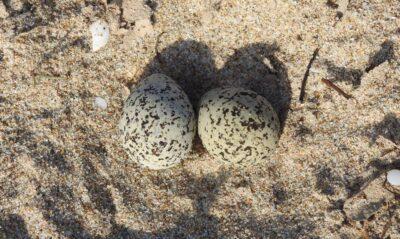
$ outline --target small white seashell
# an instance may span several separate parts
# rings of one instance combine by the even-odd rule
[[[99,108],[104,110],[105,109],[107,108],[107,101],[104,99],[100,97],[96,97],[94,103],[95,106]]]
[[[400,186],[400,170],[395,169],[393,170],[388,171],[387,176],[387,180],[391,185],[396,186]]]
[[[109,27],[107,23],[99,20],[90,25],[90,29],[92,36],[92,51],[94,52],[98,50],[106,45],[109,39]]]

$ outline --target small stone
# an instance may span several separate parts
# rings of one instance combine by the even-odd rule
[[[127,99],[129,97],[130,93],[130,91],[128,87],[127,86],[123,86],[121,90],[122,96],[123,99]]]
[[[23,9],[24,5],[23,1],[19,0],[10,0],[9,2],[9,6],[10,6],[12,10],[17,11],[21,11]]]
[[[385,203],[394,198],[394,194],[390,191],[384,188],[384,183],[386,178],[386,174],[382,174],[382,175],[371,182],[365,187],[361,187],[364,189],[354,196],[346,200],[344,204],[344,211],[348,217],[352,220],[358,221],[362,221],[366,220],[376,213]]]
[[[0,19],[4,19],[8,17],[9,14],[8,13],[6,10],[5,6],[4,5],[1,1],[0,3]]]
[[[142,37],[150,35],[154,32],[153,25],[152,25],[150,20],[148,19],[142,19],[144,20],[140,20],[136,21],[135,26],[135,30],[134,32],[137,36]]]
[[[105,110],[107,107],[107,101],[104,99],[100,97],[96,97],[94,103],[95,106],[103,110]]]
[[[143,20],[150,20],[151,13],[151,9],[145,4],[143,0],[123,0],[122,6],[123,12],[123,18],[126,22],[131,23],[135,23],[136,21]]]
[[[202,25],[210,25],[212,23],[213,19],[213,15],[211,11],[203,11],[199,13],[200,19]]]
[[[90,30],[92,35],[92,51],[94,52],[98,50],[106,45],[109,39],[109,35],[110,35],[109,31],[109,27],[107,23],[103,21],[96,21],[90,26]]]
[[[339,0],[337,1],[338,5],[338,11],[344,14],[347,10],[349,4],[349,0]]]
[[[400,170],[394,169],[395,170],[390,170],[387,174],[387,180],[391,185],[396,186],[400,186]]]

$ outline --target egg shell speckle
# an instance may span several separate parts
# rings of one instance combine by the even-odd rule
[[[119,127],[122,133],[123,146],[130,158],[142,165],[151,169],[162,169],[171,167],[186,159],[191,150],[196,129],[195,124],[195,114],[187,96],[179,86],[172,79],[165,75],[159,74],[153,74],[140,82],[132,91],[125,103],[122,117],[120,121]]]
[[[198,126],[198,132],[204,146],[211,155],[215,158],[240,165],[247,165],[254,164],[265,161],[275,149],[279,138],[280,124],[278,117],[271,105],[265,98],[252,91],[241,88],[234,88],[228,87],[214,89],[206,93],[200,100]]]

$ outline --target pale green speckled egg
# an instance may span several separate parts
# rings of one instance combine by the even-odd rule
[[[165,75],[159,74],[153,74],[140,82],[132,91],[125,103],[122,116],[119,125],[125,150],[131,159],[143,166],[152,169],[163,169],[175,166],[187,157],[191,150],[196,128],[195,114],[192,106],[187,96],[179,86],[172,79]]]
[[[228,87],[214,89],[208,92],[201,98],[199,107],[198,132],[204,146],[213,157],[224,161],[241,165],[246,165],[255,164],[266,161],[276,148],[279,139],[280,129],[280,124],[279,119],[275,111],[269,102],[263,97],[252,91],[241,88],[236,88]]]

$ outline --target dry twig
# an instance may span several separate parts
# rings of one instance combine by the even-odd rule
[[[353,98],[352,96],[346,93],[331,81],[327,79],[322,79],[322,83],[323,82],[328,86],[336,91],[341,95],[345,97],[347,99]]]
[[[300,102],[303,102],[304,100],[305,94],[305,90],[307,82],[307,80],[309,76],[309,72],[312,66],[312,65],[316,58],[318,54],[319,50],[319,48],[316,48],[314,51],[312,58],[310,60],[305,73],[304,76],[301,87],[300,97],[299,98]]]

